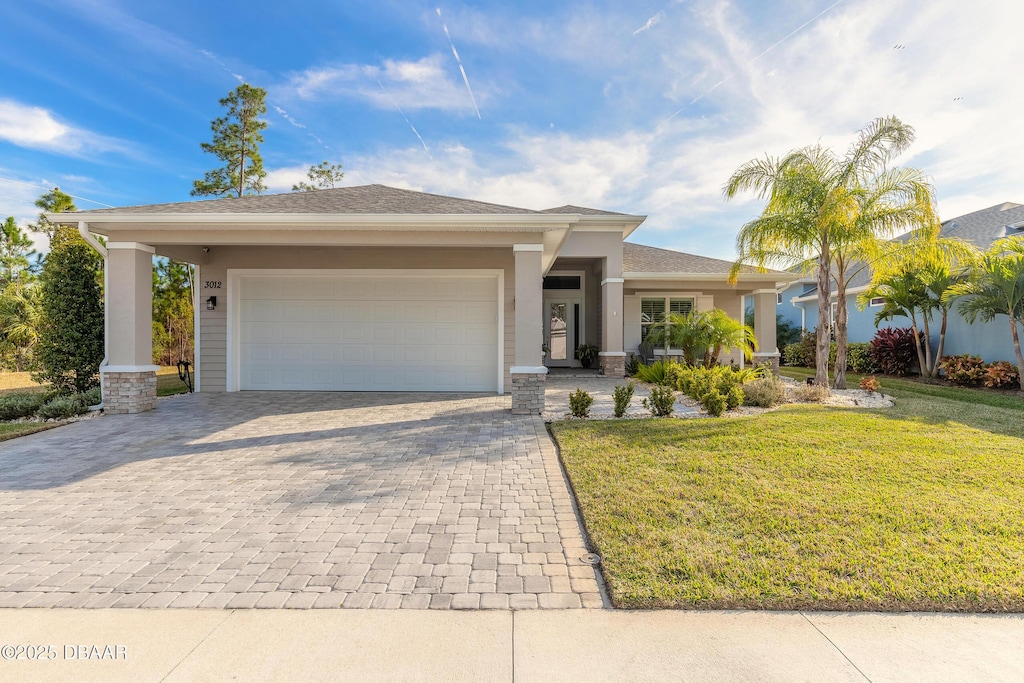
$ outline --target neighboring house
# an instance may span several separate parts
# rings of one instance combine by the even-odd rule
[[[744,272],[735,287],[725,282],[731,263],[623,242],[646,217],[569,206],[539,211],[372,185],[309,192],[106,209],[48,216],[55,223],[77,225],[84,236],[105,235],[106,262],[107,360],[101,369],[105,406],[112,412],[138,412],[155,406],[155,366],[151,365],[152,255],[196,264],[196,387],[201,392],[253,390],[336,391],[422,391],[511,392],[513,412],[537,414],[543,409],[543,389],[548,367],[575,366],[574,349],[583,342],[598,345],[600,370],[622,378],[627,354],[636,350],[649,319],[666,311],[721,308],[738,317],[748,296],[760,317],[774,319],[777,285],[792,278],[791,274]],[[774,351],[775,326],[765,324],[760,346]],[[777,362],[777,354],[765,353],[758,359]]]
[[[1006,316],[998,316],[994,322],[969,324],[961,317],[955,305],[949,315],[943,355],[974,354],[989,362],[1013,359],[1014,353]],[[1014,235],[1024,235],[1024,205],[1007,202],[946,221],[941,224],[940,236],[965,240],[986,251],[995,240]],[[875,325],[874,318],[883,303],[881,299],[874,299],[861,311],[857,305],[857,296],[867,288],[871,278],[870,270],[864,270],[853,277],[848,286],[848,337],[850,342],[870,342],[879,327],[909,327],[911,322],[908,318],[898,317]],[[818,324],[817,288],[813,278],[802,278],[789,283],[780,293],[779,313],[809,332],[815,330]],[[936,345],[940,321],[936,319],[929,326],[935,332]],[[833,290],[832,311],[834,316],[836,295]]]

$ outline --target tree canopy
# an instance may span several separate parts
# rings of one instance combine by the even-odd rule
[[[217,157],[224,165],[207,172],[202,180],[194,181],[191,195],[196,196],[223,196],[233,194],[238,197],[248,194],[260,194],[266,189],[262,181],[266,175],[258,146],[263,142],[262,132],[268,124],[259,117],[266,113],[266,90],[243,83],[218,103],[226,109],[226,114],[213,120],[211,126],[213,134],[212,142],[201,144],[202,150]]]
[[[309,182],[302,181],[292,186],[292,191],[313,191],[323,189],[329,189],[337,187],[337,183],[343,179],[342,164],[330,164],[326,160],[317,165],[311,166],[307,174],[307,178]]]

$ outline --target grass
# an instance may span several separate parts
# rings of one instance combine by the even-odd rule
[[[62,423],[10,423],[0,422],[0,442],[37,432],[46,430],[60,425]]]
[[[552,427],[596,552],[603,556],[602,568],[615,606],[624,607],[972,611],[1024,611],[1024,400],[999,394],[883,379],[883,390],[898,397],[895,408],[872,411],[793,405],[757,416],[715,420],[644,420],[555,423]]]
[[[0,372],[0,395],[13,393],[36,392],[46,391],[47,386],[35,383],[32,379],[30,372]],[[187,393],[187,388],[184,383],[179,380],[176,367],[170,366],[160,368],[157,372],[157,395],[161,397]]]

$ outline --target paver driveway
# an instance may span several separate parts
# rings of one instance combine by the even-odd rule
[[[472,608],[593,607],[602,605],[595,570],[579,561],[586,551],[553,447],[539,418],[512,417],[508,397],[440,394],[399,395],[359,393],[236,393],[181,396],[161,401],[157,409],[140,415],[104,416],[0,444],[0,606],[345,607]]]

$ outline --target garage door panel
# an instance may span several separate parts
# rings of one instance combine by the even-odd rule
[[[498,385],[497,278],[411,277],[387,278],[380,276],[347,275],[324,277],[265,277],[243,278],[240,286],[239,361],[241,389],[447,391],[495,391]]]

